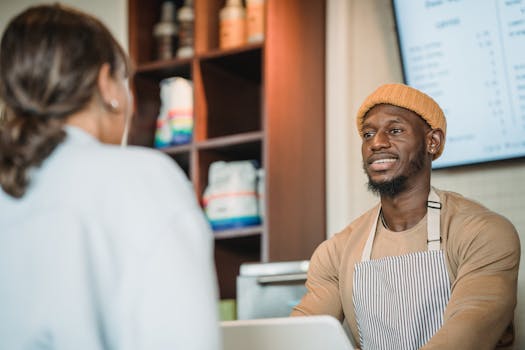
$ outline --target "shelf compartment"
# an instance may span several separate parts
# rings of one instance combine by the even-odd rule
[[[135,62],[139,65],[155,60],[157,56],[157,46],[153,31],[154,25],[160,21],[162,4],[165,0],[151,0],[147,1],[139,0],[128,0],[128,7],[129,39],[129,48],[130,56],[134,58]],[[183,6],[185,0],[171,0],[175,4],[176,10]]]
[[[261,235],[252,235],[231,239],[215,240],[215,259],[218,279],[220,282],[220,299],[236,298],[236,279],[239,273],[240,265],[247,262],[261,262]]]
[[[225,138],[209,141],[206,143],[198,143],[197,146],[198,151],[197,154],[198,169],[197,174],[194,174],[196,182],[196,190],[199,195],[202,195],[208,183],[208,174],[211,163],[218,161],[229,161],[252,160],[256,161],[260,167],[263,167],[262,146],[262,139],[254,137],[252,140],[240,143],[228,143],[228,141],[236,138],[232,136],[232,137]]]
[[[218,65],[222,67],[227,71],[243,76],[252,81],[261,82],[261,72],[262,54],[264,45],[260,43],[255,44],[250,44],[228,49],[217,49],[198,55],[201,62],[206,63],[210,63]]]
[[[205,107],[203,111],[207,121],[204,139],[219,137],[235,134],[262,130],[261,106],[262,88],[261,73],[262,49],[259,44],[248,49],[240,50],[230,50],[226,52],[217,53],[200,59],[199,64],[202,80],[202,97]]]
[[[136,109],[132,124],[130,141],[133,144],[141,145],[149,147],[153,147],[156,128],[156,123],[159,113],[161,104],[160,95],[160,83],[162,79],[177,76],[192,80],[192,59],[178,60],[161,61],[143,65],[138,68],[133,80],[133,89],[137,92],[135,96]]]

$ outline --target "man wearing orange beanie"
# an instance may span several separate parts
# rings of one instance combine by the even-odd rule
[[[354,342],[362,349],[491,349],[511,346],[514,336],[512,324],[517,295],[517,281],[520,252],[519,238],[514,227],[507,219],[456,193],[439,190],[431,186],[431,163],[443,153],[446,131],[446,121],[443,111],[433,99],[420,91],[402,84],[387,84],[380,87],[365,100],[357,114],[357,127],[362,139],[363,166],[369,180],[369,189],[380,196],[380,203],[353,222],[342,231],[320,245],[312,256],[306,284],[308,291],[291,315],[328,314],[347,322]]]

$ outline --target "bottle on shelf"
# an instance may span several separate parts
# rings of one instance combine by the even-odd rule
[[[226,6],[220,10],[219,16],[220,20],[220,26],[219,45],[221,49],[231,48],[233,47],[240,46],[246,43],[246,33],[245,26],[246,12],[241,0],[227,0]]]
[[[250,43],[262,42],[264,40],[265,20],[265,0],[246,0],[247,37],[247,41]]]
[[[177,12],[177,18],[179,26],[179,45],[176,56],[179,58],[185,58],[193,56],[194,32],[194,17],[193,0],[185,0],[184,6],[180,8]]]
[[[161,15],[161,21],[154,25],[153,32],[157,42],[157,58],[161,60],[169,59],[173,57],[175,53],[177,36],[177,27],[174,18],[174,14],[175,6],[173,2],[169,1],[162,2]]]

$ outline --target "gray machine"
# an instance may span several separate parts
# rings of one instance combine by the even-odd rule
[[[306,280],[306,274],[308,269],[309,261],[294,261],[290,262],[262,263],[256,263],[242,264],[240,268],[240,273],[237,279],[237,318],[240,320],[264,318],[285,317],[289,315],[293,308],[300,300],[306,291],[304,284]]]

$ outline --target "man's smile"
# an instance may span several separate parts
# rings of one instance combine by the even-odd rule
[[[372,171],[385,171],[390,169],[394,167],[396,162],[398,161],[398,157],[391,155],[381,154],[383,155],[375,155],[371,156],[368,160],[368,168]]]

